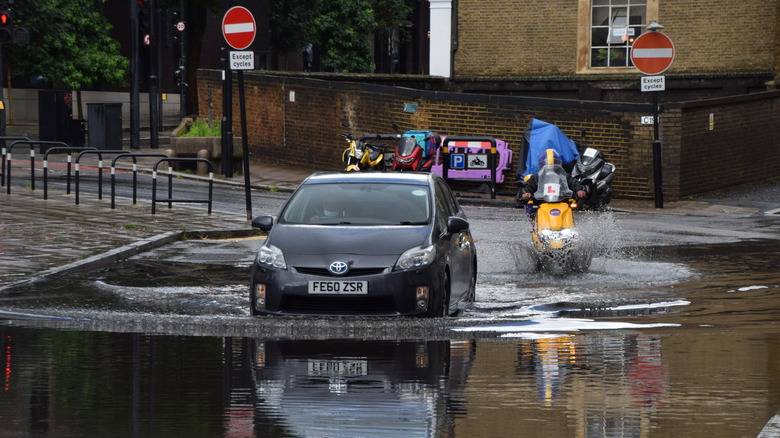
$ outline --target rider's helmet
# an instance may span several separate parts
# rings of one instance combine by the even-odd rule
[[[545,166],[550,165],[556,165],[560,166],[562,163],[561,157],[558,152],[553,149],[546,149],[540,156],[538,165],[540,170],[544,168]]]

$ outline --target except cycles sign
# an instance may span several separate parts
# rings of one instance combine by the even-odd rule
[[[246,8],[239,6],[231,7],[225,14],[222,23],[222,32],[226,42],[232,47],[237,50],[243,50],[250,46],[254,40],[256,35],[256,22],[251,12]]]
[[[675,53],[673,42],[664,34],[659,32],[651,31],[642,34],[633,43],[630,54],[632,62],[637,69],[643,73],[650,75],[660,74],[670,67],[673,61]]]

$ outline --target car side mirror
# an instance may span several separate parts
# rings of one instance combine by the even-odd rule
[[[273,216],[260,216],[252,219],[252,227],[259,229],[266,232],[272,228],[273,224]]]
[[[464,219],[460,217],[454,216],[450,216],[447,221],[447,231],[450,233],[456,233],[462,231],[469,230],[469,223]]]

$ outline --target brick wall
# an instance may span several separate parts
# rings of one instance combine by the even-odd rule
[[[679,195],[683,197],[733,185],[737,185],[780,176],[780,92],[776,91],[737,97],[685,103],[677,110],[681,125],[685,127],[680,134],[679,161],[680,165]],[[713,122],[710,126],[710,114]]]
[[[539,2],[512,0],[487,2],[478,0],[458,0],[458,47],[455,53],[455,76],[492,76],[512,74],[526,74],[573,73],[576,67],[577,45],[577,2],[569,0],[550,0]]]
[[[617,167],[615,182],[616,197],[635,199],[653,199],[653,126],[640,124],[640,117],[652,114],[652,105],[516,97],[418,90],[402,87],[317,79],[292,75],[283,76],[260,72],[246,72],[245,87],[250,153],[253,159],[317,170],[338,170],[342,169],[341,155],[347,144],[338,133],[345,131],[340,122],[347,119],[356,134],[373,133],[392,133],[391,122],[403,129],[430,129],[443,135],[490,136],[507,141],[517,158],[525,129],[531,117],[553,123],[574,140],[580,140],[584,128],[587,143],[601,150]],[[669,105],[662,114],[663,168],[664,196],[670,200],[727,186],[735,181],[746,182],[780,175],[780,134],[780,92],[767,92],[738,97]],[[723,163],[709,162],[703,167],[701,157],[727,154],[734,161],[745,148],[772,149],[775,158],[766,160],[760,173],[746,166],[725,169]],[[201,118],[209,112],[207,93],[211,94],[213,118],[221,117],[221,71],[200,70],[199,74]],[[234,135],[240,132],[237,85],[234,79],[233,106]],[[708,122],[710,111],[715,113],[715,131],[708,131]],[[404,103],[417,104],[417,113],[403,112]],[[504,183],[498,191],[515,192],[514,183]],[[514,168],[508,181],[514,181]]]
[[[776,1],[756,0],[727,1],[719,2],[696,0],[667,0],[661,2],[659,10],[659,22],[665,26],[664,33],[670,37],[675,45],[675,60],[670,72],[678,73],[711,71],[724,72],[737,72],[775,69],[775,57],[780,49],[776,44],[776,34],[778,26],[778,6]]]
[[[577,42],[579,26],[589,26],[590,3],[586,1],[562,0],[533,1],[505,0],[488,2],[477,0],[458,0],[457,50],[454,56],[456,77],[467,78],[491,77],[496,80],[509,77],[571,75],[577,71]],[[658,0],[658,20],[675,45],[676,52],[674,64],[667,74],[770,72],[777,74],[780,49],[778,36],[780,31],[780,2],[769,0],[714,1],[695,0]],[[580,33],[585,38],[590,38],[590,32],[586,30]],[[580,19],[578,14],[589,14]]]

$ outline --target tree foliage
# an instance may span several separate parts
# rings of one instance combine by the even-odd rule
[[[374,18],[374,12],[369,2],[365,0],[319,0],[319,14],[313,19],[313,28],[322,49],[322,64],[325,69],[340,72],[370,72],[374,71],[374,65],[369,36],[376,28],[376,22]]]
[[[410,18],[413,11],[411,0],[372,0],[373,8],[375,12],[375,19],[377,23],[377,35],[383,37],[389,37],[394,31],[399,33],[402,43],[407,36],[408,29],[412,24]]]
[[[271,46],[277,56],[301,50],[309,43],[317,44],[322,57],[321,63],[325,70],[344,72],[374,72],[374,58],[371,50],[372,38],[398,38],[402,43],[411,23],[410,18],[413,8],[413,0],[271,0],[270,5]]]
[[[275,54],[281,55],[299,50],[312,41],[312,30],[311,23],[314,17],[315,8],[312,7],[312,0],[271,0],[269,4],[270,14],[269,24],[272,30],[270,38],[271,47]]]
[[[120,44],[109,35],[111,27],[102,13],[102,7],[106,0],[40,0],[16,2],[14,8],[16,25],[28,28],[30,35],[30,45],[5,45],[7,62],[11,65],[13,75],[19,77],[27,77],[40,74],[49,83],[60,84],[65,87],[77,90],[97,84],[125,85],[129,67],[128,59],[120,55]]]

